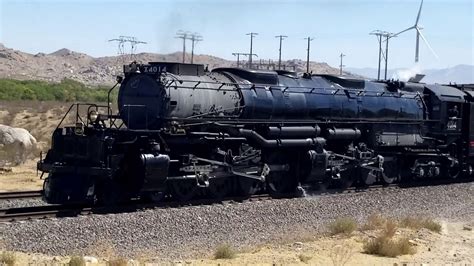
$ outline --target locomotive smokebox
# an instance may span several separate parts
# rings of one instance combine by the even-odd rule
[[[136,73],[128,76],[122,83],[118,97],[118,106],[120,115],[128,129],[157,129],[161,126],[163,117],[166,116],[166,112],[168,101],[164,87],[151,76],[149,75]]]

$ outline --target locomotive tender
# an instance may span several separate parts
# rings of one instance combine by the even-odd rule
[[[98,201],[106,203],[140,197],[158,201],[170,196],[178,200],[186,201],[198,195],[217,198],[238,194],[246,197],[263,190],[274,196],[293,194],[302,195],[305,187],[320,189],[331,187],[343,189],[353,186],[368,186],[374,184],[388,184],[418,179],[469,178],[473,175],[474,151],[474,94],[472,88],[460,86],[434,85],[393,81],[372,81],[329,75],[298,74],[293,72],[252,70],[239,68],[218,68],[208,72],[203,65],[157,62],[138,64],[124,65],[124,78],[118,77],[118,114],[113,114],[110,105],[80,104],[72,105],[66,116],[76,107],[75,125],[59,127],[53,133],[51,150],[38,163],[38,170],[49,173],[44,182],[44,200],[50,203],[64,203]],[[80,117],[80,109],[87,108],[87,118]]]

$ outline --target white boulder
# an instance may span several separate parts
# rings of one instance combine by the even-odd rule
[[[36,152],[37,140],[25,129],[12,127],[0,124],[0,158],[3,164],[9,164],[18,165],[23,163]]]

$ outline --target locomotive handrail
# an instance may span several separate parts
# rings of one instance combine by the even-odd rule
[[[407,92],[402,94],[398,93],[391,93],[389,94],[385,92],[350,89],[344,89],[344,91],[359,92],[364,93],[364,97],[388,97],[399,98],[405,96],[404,98],[414,98],[418,97],[415,93]],[[306,94],[325,95],[330,95],[328,94],[338,95],[337,92],[341,89],[325,88],[301,87],[287,87],[290,88],[303,89],[307,89],[311,91],[291,91],[286,90],[281,92],[296,93]],[[188,86],[175,86],[174,85],[175,89],[181,88],[179,89],[193,89],[191,90],[198,89],[206,90],[223,91],[237,91],[237,89],[225,89],[211,88]],[[253,88],[266,89],[266,86],[255,86],[254,88],[250,87],[251,88],[239,88],[242,90],[255,90]],[[281,87],[288,88],[283,86],[272,86],[268,89],[277,89]],[[327,93],[318,92],[317,90],[331,91]],[[335,90],[336,92],[332,91]]]
[[[94,104],[96,103],[73,103],[69,108],[60,121],[57,126],[56,129],[58,129],[62,124],[74,107],[76,107],[76,111],[75,122],[76,124],[79,120],[84,124],[84,121],[83,120],[79,113],[79,107],[82,106],[88,106],[88,112],[90,109],[90,107],[95,107],[97,111],[98,108],[109,108],[109,106]],[[84,125],[88,125],[88,121],[86,124]]]
[[[332,94],[337,94],[338,91],[342,90],[347,91],[356,92],[360,95],[362,93],[373,93],[376,95],[363,95],[369,97],[400,97],[408,95],[416,98],[418,94],[414,92],[404,91],[401,93],[382,91],[359,89],[349,88],[345,87],[339,88],[317,87],[297,86],[274,85],[268,86],[264,85],[240,83],[216,82],[206,81],[184,80],[175,79],[171,82],[165,85],[166,88],[174,87],[174,89],[188,89],[192,90],[199,89],[207,90],[224,91],[237,91],[238,89],[243,90],[267,89],[271,90],[276,89],[280,89],[284,94],[285,92],[292,93],[304,93],[326,95],[326,94],[315,91],[318,90],[322,90],[326,91],[330,90]],[[220,86],[218,88],[200,87],[198,86],[202,84],[211,84]],[[184,83],[195,83],[195,85],[185,86],[187,85],[178,85],[177,82]],[[231,89],[221,88],[224,86],[242,86],[244,87],[232,88]],[[311,91],[300,90],[296,91],[290,89],[306,89]],[[333,91],[336,90],[336,93]]]

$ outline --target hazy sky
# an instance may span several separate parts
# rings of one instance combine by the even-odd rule
[[[138,47],[138,52],[151,52],[168,53],[181,50],[182,43],[173,37],[177,30],[186,30],[200,33],[205,40],[196,46],[197,54],[209,54],[233,60],[232,52],[249,52],[249,37],[244,34],[251,31],[260,33],[254,40],[254,52],[261,58],[278,58],[278,40],[273,36],[281,34],[290,36],[283,43],[283,59],[306,58],[306,43],[303,38],[309,36],[315,37],[312,46],[311,60],[327,62],[333,66],[339,65],[339,55],[342,51],[346,56],[343,63],[349,67],[377,67],[378,45],[376,39],[368,33],[376,29],[398,32],[414,24],[420,0],[321,0],[305,1],[247,0],[155,1],[110,1],[106,0],[60,1],[26,1],[0,0],[0,41],[8,47],[32,53],[43,52],[49,53],[64,47],[95,56],[113,55],[117,53],[116,45],[106,41],[120,35],[131,35],[149,43]],[[439,68],[453,66],[457,64],[474,64],[474,0],[425,0],[420,21],[425,36],[439,56],[439,61],[430,53],[424,43],[420,44],[420,60],[423,68]],[[414,61],[415,32],[410,31],[390,41],[389,67],[411,67]]]

